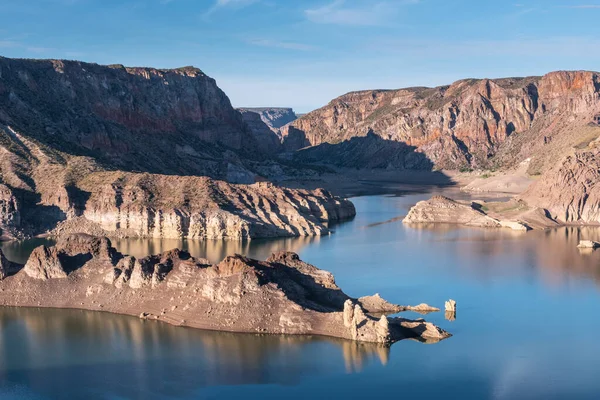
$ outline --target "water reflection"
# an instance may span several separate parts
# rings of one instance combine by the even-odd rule
[[[297,238],[265,239],[257,239],[249,241],[217,240],[150,239],[131,238],[127,239],[110,239],[114,247],[122,253],[140,258],[154,254],[158,254],[177,248],[186,250],[196,257],[206,258],[216,264],[228,255],[241,254],[260,259],[267,259],[273,252],[284,250],[299,252],[308,245],[317,245],[321,239],[320,237],[299,237]],[[41,245],[51,246],[55,244],[55,240],[47,239],[33,239],[24,241],[0,242],[0,248],[9,260],[23,264],[35,248]]]
[[[451,322],[456,320],[456,311],[445,311],[445,318],[447,321],[451,321]]]
[[[23,241],[10,241],[0,242],[0,248],[6,257],[11,261],[24,264],[33,250],[40,245],[44,245],[51,246],[55,244],[55,240],[50,239],[37,238]]]
[[[297,238],[267,239],[257,239],[249,241],[215,240],[188,240],[166,239],[116,239],[112,240],[113,244],[120,252],[137,257],[144,257],[151,254],[158,254],[176,248],[187,250],[193,255],[197,257],[204,257],[214,263],[219,262],[228,255],[241,254],[260,259],[265,259],[274,252],[282,250],[286,250],[298,252],[306,246],[313,244],[318,244],[320,237],[299,237]]]
[[[171,396],[188,395],[203,386],[254,384],[296,384],[302,376],[336,373],[359,372],[371,361],[378,360],[383,364],[388,363],[389,349],[375,345],[363,344],[328,338],[239,334],[205,331],[170,326],[162,323],[103,313],[71,310],[0,308],[0,396],[8,383],[25,385],[38,394],[61,393],[63,397],[86,395],[93,396],[94,392],[130,397],[137,397],[144,393],[162,394]]]
[[[476,275],[490,272],[489,267],[495,265],[475,265],[472,258],[493,260],[510,258],[516,262],[503,264],[501,268],[494,268],[494,275],[515,275],[515,268],[522,268],[523,264],[527,265],[549,283],[560,283],[571,277],[590,278],[600,285],[600,251],[581,251],[577,246],[580,240],[600,240],[600,227],[564,227],[556,229],[524,232],[505,229],[468,228],[447,224],[428,224],[405,227],[409,236],[416,241],[443,243],[454,243],[454,247],[447,247],[459,259],[465,261],[458,264],[459,268],[470,269],[469,273]]]

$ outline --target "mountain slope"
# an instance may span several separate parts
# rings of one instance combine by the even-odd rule
[[[307,146],[318,146],[325,143],[336,145],[356,137],[364,137],[371,133],[381,138],[381,147],[388,146],[390,142],[400,142],[413,147],[415,152],[425,155],[434,167],[448,169],[505,167],[514,165],[527,157],[538,156],[544,160],[532,165],[540,172],[548,168],[548,159],[555,160],[562,147],[576,144],[589,137],[587,126],[600,111],[600,76],[597,72],[577,71],[568,72],[562,71],[548,74],[542,77],[466,80],[456,82],[449,86],[433,88],[412,88],[397,90],[375,90],[349,93],[334,100],[327,105],[300,118],[282,129],[283,145],[288,150],[297,150]],[[329,146],[332,153],[319,156],[323,162],[336,164],[337,154],[334,147]],[[359,161],[355,167],[363,167],[360,154],[355,154]],[[392,159],[392,166],[410,168],[412,163],[396,166]],[[568,135],[568,140],[559,139]]]
[[[71,61],[49,60],[19,60],[0,58],[0,123],[48,147],[60,150],[72,155],[93,157],[105,166],[126,170],[158,173],[206,175],[225,178],[226,174],[223,154],[227,149],[235,151],[244,148],[246,156],[257,152],[256,143],[240,114],[233,109],[227,97],[217,86],[215,81],[196,68],[188,67],[171,70],[161,70],[149,68],[126,68],[119,65],[107,66]]]
[[[238,186],[216,181],[210,178],[253,184],[259,175],[284,174],[289,168],[269,160],[239,112],[232,108],[228,98],[217,86],[214,80],[193,67],[168,70],[107,66],[71,61],[49,60],[20,60],[0,58],[0,239],[20,238],[47,232],[82,232],[124,236],[217,238],[224,237],[236,239],[271,236],[312,235],[327,232],[325,223],[354,215],[353,205],[323,192],[285,191],[276,187],[261,191],[259,186]],[[213,199],[217,194],[224,198]]]

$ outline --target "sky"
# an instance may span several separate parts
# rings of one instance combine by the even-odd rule
[[[538,75],[561,69],[600,70],[600,0],[524,0],[508,1],[486,0],[91,0],[0,0],[0,54],[7,57],[73,59],[104,64],[166,68],[194,65],[216,80],[236,107],[267,106],[293,107],[297,112],[308,112],[349,91],[369,89],[391,89],[414,86],[435,86],[449,84],[459,79]]]

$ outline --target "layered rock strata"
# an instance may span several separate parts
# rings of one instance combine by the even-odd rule
[[[187,67],[177,69],[129,68],[118,65],[105,66],[73,61],[51,60],[17,60],[0,57],[0,240],[25,238],[41,234],[82,232],[100,235],[169,238],[218,238],[239,239],[263,237],[320,235],[328,232],[326,224],[355,215],[354,208],[348,201],[335,198],[325,191],[291,191],[264,184],[251,185],[268,177],[285,177],[298,171],[269,158],[267,151],[213,80],[197,68]],[[265,111],[275,123],[287,117],[285,111],[278,117]]]
[[[2,277],[0,281],[0,304],[8,306],[26,306],[98,310],[138,316],[178,325],[215,330],[262,333],[323,335],[374,343],[387,344],[407,338],[436,342],[451,335],[426,321],[370,315],[371,313],[384,314],[389,310],[348,297],[336,284],[332,275],[300,260],[296,254],[287,252],[276,253],[264,262],[236,255],[228,257],[218,264],[212,265],[206,260],[193,258],[186,252],[176,250],[140,259],[120,254],[111,245],[109,240],[85,235],[74,235],[61,238],[55,247],[38,247],[25,265]]]
[[[63,211],[74,216],[61,224],[53,231],[57,235],[68,233],[85,233],[124,237],[180,238],[195,239],[229,239],[238,240],[256,238],[323,235],[328,233],[328,224],[353,217],[356,212],[352,202],[334,196],[324,190],[301,190],[281,188],[266,182],[249,185],[235,185],[202,177],[178,177],[146,174],[110,173],[92,173],[79,183],[80,194],[87,193],[85,201],[81,205],[69,198],[69,206]]]
[[[597,142],[592,142],[587,149],[579,150],[561,160],[519,197],[527,203],[546,209],[553,218],[563,224],[600,224],[600,148]]]
[[[0,57],[0,124],[8,126],[47,149],[53,149],[76,156],[90,156],[113,168],[131,171],[143,171],[168,174],[204,175],[225,179],[227,162],[224,152],[228,149],[247,156],[257,152],[257,143],[239,112],[234,109],[224,92],[220,90],[215,81],[197,68],[189,67],[175,69],[131,68],[120,65],[105,66],[75,61],[55,60],[25,60]]]
[[[379,151],[384,160],[378,160],[378,166],[410,169],[435,167],[448,169],[502,167],[511,167],[530,157],[536,157],[530,167],[531,173],[541,173],[549,167],[565,149],[584,141],[597,126],[588,126],[600,112],[600,73],[585,71],[558,71],[539,77],[496,79],[470,79],[458,81],[451,85],[434,88],[412,88],[397,90],[372,90],[349,93],[331,101],[328,105],[303,116],[282,129],[283,146],[288,151],[301,149],[307,146],[317,146],[320,150],[306,149],[296,156],[301,160],[314,161],[315,157],[334,164],[346,164],[350,151],[356,159],[354,167],[366,167],[374,159],[362,153],[375,154]],[[386,153],[386,148],[403,143],[403,156]],[[366,137],[370,133],[377,136],[378,140],[356,140]],[[365,145],[350,145],[351,140]]]

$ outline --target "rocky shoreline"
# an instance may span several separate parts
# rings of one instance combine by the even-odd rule
[[[385,316],[407,310],[426,312],[438,310],[424,304],[414,307],[392,305],[377,295],[354,299],[346,295],[336,284],[332,275],[300,260],[297,254],[289,252],[275,253],[264,262],[237,255],[228,257],[214,266],[207,260],[194,258],[184,251],[174,250],[140,259],[120,254],[111,244],[109,239],[78,234],[61,237],[54,247],[41,246],[35,249],[25,265],[14,264],[0,254],[0,305],[26,307],[75,308],[138,316],[177,325],[212,330],[276,334],[319,335],[387,345],[403,339],[414,339],[426,342],[436,342],[452,335],[421,319],[414,320]]]
[[[547,227],[554,222],[545,216],[542,209],[531,209],[525,205],[517,202],[495,203],[488,203],[481,201],[459,201],[443,196],[437,195],[426,201],[422,201],[413,206],[403,220],[404,224],[435,224],[440,223],[489,228],[505,228],[517,231],[525,231]],[[500,207],[504,207],[503,212],[492,212]]]

